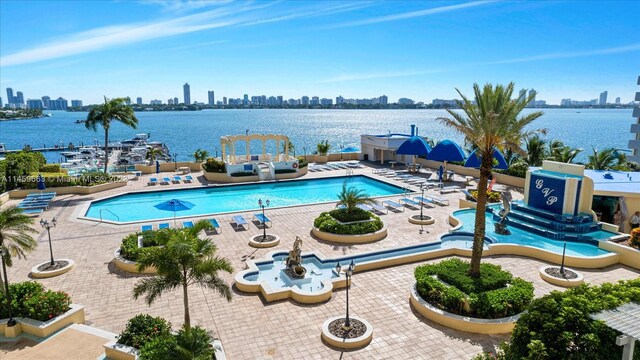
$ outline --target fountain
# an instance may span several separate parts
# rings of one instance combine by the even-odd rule
[[[495,222],[495,233],[503,235],[510,235],[511,233],[507,228],[507,216],[511,209],[510,203],[512,199],[512,194],[508,191],[501,192],[502,208],[498,215],[500,218],[499,222]]]
[[[294,240],[293,248],[288,254],[287,258],[285,259],[286,267],[286,274],[293,278],[298,279],[304,278],[306,273],[306,268],[300,264],[302,264],[301,252],[300,245],[302,244],[302,240],[297,235],[295,242]]]

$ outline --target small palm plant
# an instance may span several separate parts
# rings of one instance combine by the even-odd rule
[[[592,147],[593,154],[588,156],[588,161],[586,165],[587,168],[595,170],[611,170],[623,165],[626,161],[626,157],[622,154],[618,153],[614,148],[607,148],[600,151]]]
[[[543,161],[547,156],[546,141],[537,134],[531,136],[526,139],[525,144],[526,156],[523,157],[524,162],[531,167],[537,167],[541,166]]]
[[[327,154],[331,147],[331,146],[328,141],[329,140],[325,140],[320,142],[317,144],[317,151],[319,155],[324,156]]]
[[[147,150],[146,156],[151,162],[151,163],[155,162],[155,161],[159,155],[162,155],[162,150],[158,148],[151,148]]]
[[[566,163],[573,163],[578,154],[584,150],[578,148],[574,148],[565,145],[562,141],[558,140],[554,140],[549,143],[549,149],[548,151],[549,155],[548,159],[554,161]]]
[[[209,155],[208,151],[204,150],[205,149],[198,148],[192,155],[196,163],[201,163],[205,161],[209,156]]]
[[[3,260],[7,266],[12,266],[12,257],[16,255],[19,259],[26,258],[27,253],[33,251],[37,245],[37,241],[30,235],[38,232],[31,227],[33,224],[33,219],[23,214],[23,210],[14,206],[0,211],[0,246],[3,250],[4,255]]]
[[[355,187],[347,187],[346,181],[343,185],[341,191],[338,195],[339,203],[338,201],[338,206],[343,205],[345,206],[345,211],[350,215],[358,205],[365,204],[372,204],[374,201],[362,190]]]
[[[233,269],[228,259],[214,256],[217,247],[208,239],[199,239],[194,230],[181,230],[172,232],[170,238],[164,247],[155,248],[144,254],[139,261],[138,271],[143,271],[147,268],[154,266],[157,270],[157,276],[140,280],[133,289],[133,298],[136,299],[145,294],[145,302],[150,305],[165,292],[172,291],[182,286],[184,313],[184,325],[187,330],[191,327],[190,321],[188,288],[191,284],[216,291],[231,302],[232,295],[230,288],[218,274],[219,270],[232,274]]]

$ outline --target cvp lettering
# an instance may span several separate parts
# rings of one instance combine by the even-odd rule
[[[535,185],[536,189],[541,190],[543,196],[546,200],[546,203],[549,207],[558,201],[558,197],[556,196],[551,196],[551,195],[555,190],[548,187],[544,187],[544,180],[542,179],[537,179],[535,183]]]

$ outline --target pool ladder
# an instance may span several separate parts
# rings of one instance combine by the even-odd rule
[[[102,216],[102,212],[105,211],[106,211],[110,213],[116,217],[119,222],[120,220],[120,219],[117,214],[116,214],[108,209],[104,208],[102,209],[101,209],[99,213],[100,217],[100,222],[103,222]]]

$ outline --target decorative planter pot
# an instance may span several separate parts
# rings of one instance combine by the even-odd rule
[[[344,316],[336,316],[326,320],[322,326],[321,339],[327,344],[335,348],[346,350],[353,350],[366,347],[371,342],[373,335],[373,327],[369,322],[359,317],[354,316],[350,316],[350,319],[360,321],[366,328],[364,334],[360,336],[352,338],[345,338],[339,337],[331,333],[329,329],[330,324],[335,320],[344,319]]]
[[[277,236],[272,234],[267,234],[268,238],[270,236],[272,236],[276,238],[272,240],[262,241],[263,235],[261,234],[262,235],[257,235],[250,238],[249,240],[249,244],[251,247],[258,248],[268,248],[276,246],[280,243],[280,237]]]
[[[578,276],[572,279],[566,278],[560,278],[547,273],[547,270],[555,268],[559,269],[559,266],[544,266],[540,268],[539,273],[541,278],[549,283],[557,286],[566,287],[576,287],[584,283],[584,279],[583,275],[579,272],[575,270],[566,267],[564,269],[574,273]]]
[[[41,263],[35,266],[31,270],[30,275],[35,278],[48,278],[60,275],[65,273],[69,271],[73,268],[75,264],[73,260],[69,259],[59,259],[53,261],[65,261],[69,264],[61,268],[53,270],[37,270],[40,266],[51,263],[49,261]]]
[[[327,155],[315,155],[314,157],[314,161],[317,163],[324,163],[328,162],[329,158],[329,156]]]
[[[9,338],[18,337],[22,332],[41,338],[46,338],[50,336],[54,333],[72,324],[84,324],[85,318],[84,307],[76,304],[70,304],[70,310],[52,319],[45,322],[28,318],[16,317],[17,324],[12,327],[6,327],[7,319],[0,320],[0,333]]]
[[[430,225],[435,223],[435,219],[430,216],[426,215],[423,215],[423,219],[421,221],[420,216],[420,215],[409,216],[408,220],[410,223],[418,225]]]
[[[114,253],[114,260],[115,264],[119,269],[130,273],[141,274],[156,274],[157,270],[153,267],[147,267],[144,271],[140,272],[137,271],[138,263],[136,262],[127,260],[123,258],[120,254],[120,249],[118,248]]]
[[[384,239],[387,235],[387,226],[388,225],[384,224],[382,229],[372,233],[357,235],[351,235],[335,234],[327,232],[321,231],[317,228],[314,227],[312,230],[312,234],[318,238],[322,240],[331,242],[349,244],[354,244],[367,243],[377,241]]]

